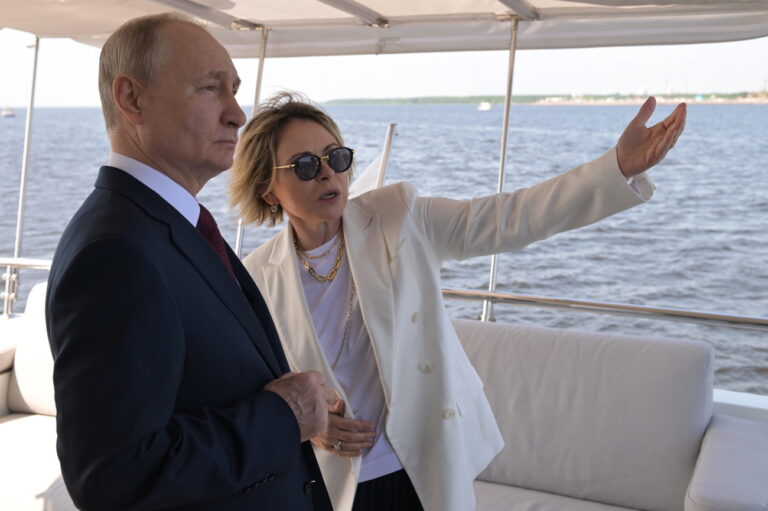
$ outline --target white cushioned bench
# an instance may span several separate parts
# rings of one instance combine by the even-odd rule
[[[456,320],[454,324],[466,351],[481,379],[505,440],[505,448],[479,477],[475,485],[479,510],[532,511],[641,509],[655,511],[768,510],[768,423],[712,414],[713,349],[704,342],[592,333],[539,327]]]

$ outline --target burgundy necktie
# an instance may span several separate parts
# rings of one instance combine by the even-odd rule
[[[221,260],[228,270],[234,277],[234,273],[226,251],[226,244],[211,213],[201,204],[199,218],[196,227],[201,233],[211,246],[214,251]]]

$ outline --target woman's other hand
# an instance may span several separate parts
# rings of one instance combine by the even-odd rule
[[[621,172],[628,178],[644,172],[661,161],[673,146],[684,129],[686,117],[686,104],[681,102],[667,118],[648,129],[645,124],[651,116],[656,106],[656,101],[654,97],[649,97],[643,104],[635,118],[630,122],[622,134],[617,145],[617,157]]]
[[[314,445],[341,457],[355,457],[362,455],[362,449],[373,447],[373,440],[376,435],[371,422],[351,419],[343,417],[345,403],[341,401],[339,406],[335,406],[329,413],[329,424],[326,431],[315,436],[311,440]]]

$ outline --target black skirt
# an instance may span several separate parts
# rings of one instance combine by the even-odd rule
[[[424,511],[412,484],[404,469],[358,484],[353,504],[353,511]]]

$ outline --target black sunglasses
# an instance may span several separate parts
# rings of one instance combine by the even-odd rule
[[[319,157],[311,154],[299,156],[292,164],[273,167],[273,170],[288,168],[293,168],[298,178],[302,180],[307,181],[314,179],[320,171],[321,161],[326,160],[330,168],[336,173],[341,173],[347,171],[352,164],[353,158],[354,150],[346,147],[338,147],[329,151],[327,155]]]

